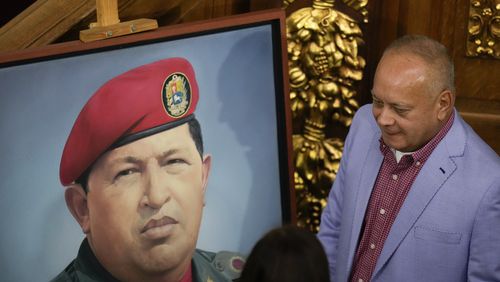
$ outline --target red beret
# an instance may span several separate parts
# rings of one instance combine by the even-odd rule
[[[67,140],[62,156],[60,167],[60,179],[62,184],[66,186],[72,183],[77,179],[106,151],[179,125],[184,123],[193,118],[199,95],[194,71],[190,63],[182,58],[169,58],[138,67],[128,71],[110,80],[100,87],[88,101],[81,111],[75,122]]]

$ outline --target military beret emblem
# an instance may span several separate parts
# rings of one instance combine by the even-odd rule
[[[177,72],[168,76],[163,85],[162,90],[162,98],[164,107],[168,115],[172,117],[177,118],[182,117],[188,110],[190,106],[191,102],[191,87],[189,81],[186,76],[182,73]]]

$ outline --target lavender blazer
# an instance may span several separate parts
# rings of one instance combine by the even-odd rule
[[[451,282],[470,281],[500,281],[500,158],[463,120],[455,110],[455,118],[451,129],[435,149],[416,178],[389,233],[375,268],[371,281],[395,282],[427,281]],[[380,131],[371,112],[371,105],[364,105],[356,114],[346,140],[343,155],[338,173],[328,199],[328,203],[322,214],[320,229],[318,236],[324,247],[329,261],[332,282],[348,281],[352,267],[366,209],[383,157],[379,149]]]

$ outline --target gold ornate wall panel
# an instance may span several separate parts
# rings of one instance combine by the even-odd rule
[[[467,32],[466,55],[472,57],[476,57],[480,56],[500,59],[500,0],[470,0],[469,14]]]
[[[363,77],[365,59],[358,54],[359,45],[365,44],[359,22],[336,9],[333,0],[314,0],[311,7],[306,7],[293,12],[287,19],[287,34],[291,105],[294,125],[299,124],[300,128],[294,131],[293,139],[295,171],[294,176],[297,202],[298,224],[315,232],[318,231],[321,212],[325,206],[328,193],[337,173],[343,148],[344,140],[333,134],[328,134],[325,129],[330,124],[334,123],[347,128],[351,123],[354,113],[359,107],[357,96],[356,85]],[[363,21],[367,22],[366,0],[345,0],[344,2],[362,15]],[[285,8],[294,1],[284,0]]]

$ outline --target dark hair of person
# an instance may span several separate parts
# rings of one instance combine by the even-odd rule
[[[247,260],[241,276],[241,282],[273,282],[277,281],[298,282],[329,282],[329,268],[327,258],[322,246],[316,235],[305,229],[289,225],[272,230],[259,240],[253,248]]]
[[[194,142],[199,153],[201,158],[203,158],[203,153],[204,151],[202,133],[200,124],[196,118],[194,118],[189,121],[188,120],[189,130],[190,134]]]
[[[187,123],[189,127],[189,131],[191,136],[200,155],[203,159],[203,142],[201,128],[200,124],[196,118],[192,118],[194,119],[190,119]],[[92,169],[93,165],[91,165],[75,182],[81,185],[85,191],[88,191],[88,178]]]

